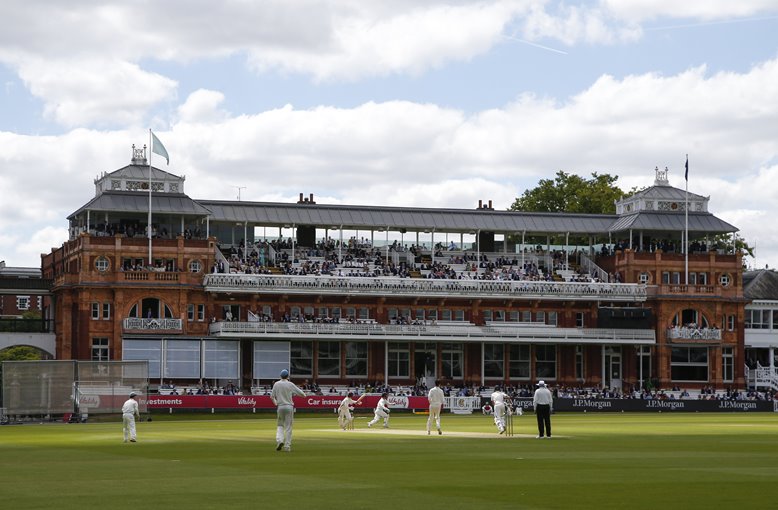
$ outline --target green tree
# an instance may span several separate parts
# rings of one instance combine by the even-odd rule
[[[41,360],[42,359],[40,350],[36,348],[28,346],[13,346],[0,351],[0,362],[7,361]]]
[[[615,185],[618,177],[605,174],[592,173],[592,177],[588,179],[562,171],[558,171],[554,179],[541,179],[535,188],[528,189],[511,204],[510,210],[530,212],[557,212],[578,213],[615,214],[615,201],[629,195]]]

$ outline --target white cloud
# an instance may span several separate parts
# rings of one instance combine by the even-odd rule
[[[18,63],[19,74],[34,96],[41,98],[45,103],[44,115],[65,126],[72,127],[83,125],[122,126],[135,124],[144,118],[149,107],[163,100],[173,99],[177,84],[169,78],[142,70],[138,65],[116,60],[96,59],[68,59],[51,61],[38,58],[26,58]]]
[[[635,23],[652,20],[659,18],[678,19],[695,19],[706,21],[748,17],[770,14],[775,15],[778,8],[774,0],[714,0],[679,2],[675,0],[600,0],[603,9],[615,17]]]
[[[190,94],[184,103],[178,107],[179,122],[188,123],[218,122],[227,118],[228,113],[218,107],[224,102],[224,94],[220,92],[216,91],[200,89]]]

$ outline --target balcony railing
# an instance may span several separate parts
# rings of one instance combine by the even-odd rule
[[[182,319],[158,318],[125,318],[123,322],[124,330],[137,330],[141,331],[146,330],[155,331],[159,330],[172,331],[182,331]]]
[[[207,292],[307,294],[360,294],[364,295],[430,297],[452,296],[473,297],[506,297],[522,299],[560,299],[626,301],[646,301],[646,285],[636,284],[564,282],[497,280],[458,280],[375,277],[299,276],[240,274],[210,274],[205,276],[204,285]]]
[[[464,341],[471,339],[486,341],[518,341],[539,343],[598,344],[655,344],[655,331],[650,329],[628,329],[564,328],[502,325],[497,327],[479,326],[464,322],[460,325],[403,325],[369,324],[281,323],[246,322],[218,322],[210,325],[209,333],[214,336],[223,337],[298,338],[316,338],[320,340],[348,338],[353,339],[393,340],[409,341],[415,339]]]
[[[701,328],[679,327],[667,329],[667,338],[671,340],[684,340],[701,341],[706,340],[717,341],[722,339],[721,330],[715,328]]]

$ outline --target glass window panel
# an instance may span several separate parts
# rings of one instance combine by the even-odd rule
[[[234,341],[206,340],[204,343],[204,377],[210,379],[230,379],[237,380],[239,377],[239,342]]]
[[[368,346],[367,342],[346,342],[345,346],[346,352],[346,376],[359,376],[366,377],[367,375],[368,361]]]
[[[199,379],[201,375],[200,372],[200,340],[167,340],[165,343],[165,364],[164,377],[169,378],[182,378]]]
[[[340,342],[320,342],[318,344],[318,377],[336,377],[340,375]]]
[[[313,376],[313,342],[309,341],[291,341],[290,362],[290,372],[292,375],[303,376]]]
[[[496,344],[484,343],[484,376],[491,378],[504,378],[504,348],[503,344]]]
[[[290,354],[290,342],[276,342],[254,341],[254,354],[253,379],[267,379],[274,380],[278,378],[282,369],[289,369],[291,373]]]

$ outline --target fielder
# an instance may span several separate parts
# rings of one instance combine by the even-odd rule
[[[277,445],[276,450],[291,451],[292,431],[294,412],[293,396],[305,396],[304,392],[292,382],[288,380],[289,374],[288,370],[284,369],[280,374],[281,379],[275,382],[271,391],[271,399],[277,407],[277,428],[276,437]]]
[[[381,419],[385,420],[384,421],[383,428],[388,428],[389,416],[390,411],[388,405],[388,400],[387,402],[388,394],[386,393],[382,393],[381,398],[378,403],[375,409],[374,419],[370,421],[367,425],[371,427]]]
[[[134,398],[138,395],[134,391],[129,394],[129,399],[123,404],[122,409],[123,431],[124,442],[127,443],[129,441],[134,443],[137,439],[136,434],[136,427],[135,418],[140,419],[138,402]]]
[[[353,420],[353,416],[351,412],[350,406],[360,404],[365,395],[361,395],[357,401],[353,400],[354,392],[348,392],[347,396],[342,400],[338,408],[338,422],[341,429],[346,430]]]
[[[436,380],[435,382],[435,386],[429,390],[428,394],[429,408],[429,414],[427,422],[427,432],[430,436],[432,423],[435,422],[439,436],[442,434],[440,416],[445,397],[443,390],[440,387],[440,381]]]
[[[509,398],[505,393],[501,391],[500,386],[496,386],[494,391],[491,395],[491,400],[493,404],[493,410],[494,422],[498,429],[500,435],[505,432],[505,414],[506,410],[505,403]]]

